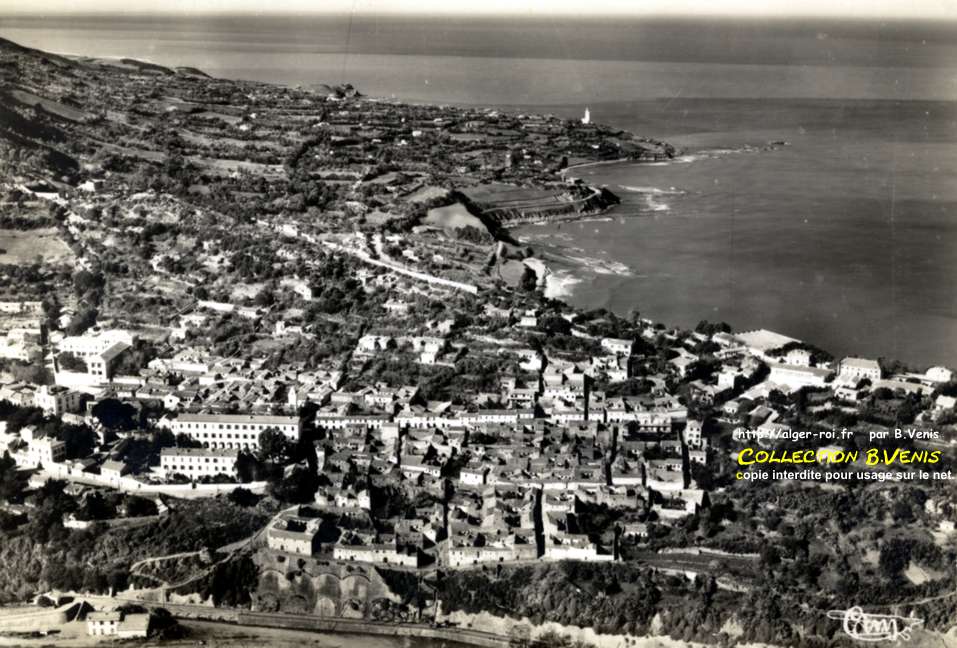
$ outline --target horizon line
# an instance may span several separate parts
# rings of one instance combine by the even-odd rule
[[[662,11],[610,11],[585,13],[572,11],[473,11],[467,12],[451,10],[430,11],[383,9],[376,10],[358,9],[354,12],[340,10],[275,8],[268,11],[241,8],[224,10],[206,9],[127,10],[93,9],[38,12],[33,8],[24,11],[0,9],[0,18],[43,19],[62,17],[117,18],[198,17],[247,17],[252,16],[273,17],[317,16],[351,18],[397,18],[420,19],[426,18],[491,19],[570,19],[574,20],[635,19],[693,20],[705,19],[770,21],[779,22],[802,20],[816,20],[869,23],[957,22],[957,10],[946,14],[906,15],[872,15],[807,12],[788,13],[771,11],[765,12],[743,12],[705,11],[690,13]]]

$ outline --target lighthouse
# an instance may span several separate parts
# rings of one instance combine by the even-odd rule
[[[590,116],[590,112],[587,106],[584,112],[584,115],[581,120],[581,123],[585,125],[590,124],[591,120]]]

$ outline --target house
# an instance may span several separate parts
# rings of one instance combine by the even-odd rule
[[[356,353],[363,354],[375,354],[388,348],[394,344],[394,340],[389,336],[363,335],[358,341],[356,349]]]
[[[952,371],[944,367],[936,366],[937,367],[932,367],[925,372],[924,376],[927,381],[933,383],[945,383],[951,381],[954,375]]]
[[[69,412],[76,412],[80,410],[82,395],[78,392],[72,391],[65,387],[59,386],[50,386],[44,385],[39,387],[34,395],[34,405],[43,410],[46,414],[54,416],[60,416],[64,413]]]
[[[957,405],[957,398],[943,395],[938,395],[934,403],[934,411],[941,412],[948,410],[954,410]]]
[[[90,612],[86,617],[88,636],[115,636],[120,639],[147,638],[149,634],[151,619],[151,615],[147,613],[133,614],[125,614],[119,611]]]
[[[633,340],[610,338],[602,338],[600,342],[601,347],[616,355],[630,356],[634,345]]]
[[[486,484],[489,471],[489,467],[477,464],[464,467],[460,470],[459,483],[465,486],[478,486]]]
[[[688,386],[688,392],[691,402],[703,405],[713,405],[717,397],[723,390],[715,385],[707,384],[699,380],[691,382]]]
[[[703,426],[702,422],[690,419],[687,422],[683,432],[683,438],[684,442],[689,448],[700,449],[703,445]]]
[[[113,460],[106,460],[100,467],[100,474],[105,478],[112,480],[118,480],[129,472],[130,468],[126,463]]]
[[[322,519],[318,518],[303,519],[290,514],[283,514],[276,519],[267,529],[266,535],[267,545],[271,550],[301,555],[311,556],[317,548],[317,535]]]
[[[322,508],[338,510],[342,511],[347,510],[363,510],[367,511],[371,509],[371,498],[369,490],[363,490],[356,492],[350,489],[325,488],[321,488],[316,494],[314,498],[316,505]]]
[[[785,362],[788,364],[798,366],[810,367],[812,362],[812,354],[806,349],[797,348],[789,351],[785,357]]]
[[[684,353],[669,361],[669,363],[677,372],[682,377],[686,376],[689,369],[693,364],[697,362],[697,358],[693,355],[689,353]]]
[[[734,417],[739,415],[739,414],[748,410],[752,403],[747,399],[743,398],[739,398],[728,401],[724,404],[722,410],[725,415]]]
[[[864,389],[859,389],[854,385],[842,384],[834,388],[835,397],[841,400],[853,402],[856,402],[863,399],[866,393]]]
[[[28,426],[19,431],[21,440],[27,444],[26,448],[15,454],[14,458],[18,465],[25,467],[32,467],[47,466],[52,463],[59,463],[66,459],[66,446],[64,442],[56,439],[43,436],[38,438],[35,434],[35,428]]]
[[[417,547],[399,544],[394,537],[391,541],[377,542],[373,539],[364,538],[354,533],[344,533],[333,547],[333,559],[343,561],[376,563],[409,567],[419,567],[422,559],[421,553]]]
[[[116,636],[119,625],[123,615],[118,611],[110,611],[108,612],[93,612],[88,614],[86,618],[88,635],[93,636]]]
[[[623,539],[642,540],[647,539],[649,535],[648,523],[632,522],[630,523],[624,523],[620,525],[621,529],[621,536]]]
[[[521,316],[517,325],[521,327],[530,328],[536,328],[538,325],[538,320],[536,312],[533,310],[526,310]]]

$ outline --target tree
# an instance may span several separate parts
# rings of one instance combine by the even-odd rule
[[[520,288],[526,292],[533,292],[536,290],[538,283],[537,275],[534,270],[527,266],[525,266],[519,284]]]
[[[767,544],[762,549],[760,553],[761,564],[768,568],[772,568],[780,564],[781,560],[780,553],[775,545]]]
[[[301,467],[297,467],[287,476],[276,482],[270,482],[269,487],[270,493],[280,501],[294,503],[311,503],[319,486],[318,476],[311,470]]]
[[[239,481],[243,483],[247,483],[259,480],[264,469],[255,456],[247,452],[240,452],[235,463],[235,468]]]
[[[67,351],[59,354],[57,357],[58,364],[61,370],[67,371],[84,373],[88,371],[88,368],[86,362],[71,352]]]
[[[571,324],[566,318],[556,315],[550,315],[543,318],[539,323],[539,328],[549,334],[554,335],[571,335]]]
[[[16,381],[26,382],[41,385],[52,385],[54,381],[52,374],[43,362],[42,358],[38,358],[33,362],[29,364],[25,364],[15,361],[11,363],[9,369]]]
[[[259,435],[259,456],[262,461],[270,461],[282,464],[287,462],[290,456],[292,449],[292,444],[288,438],[275,428],[267,428]]]
[[[97,438],[95,432],[88,425],[63,424],[56,433],[56,437],[65,443],[65,449],[67,458],[72,459],[77,459],[87,457],[92,453],[97,443]]]
[[[237,505],[245,508],[256,505],[259,501],[260,497],[255,494],[246,488],[239,487],[231,491],[227,496],[230,501]]]
[[[910,561],[910,546],[908,541],[901,538],[894,538],[885,542],[881,548],[879,559],[879,566],[882,573],[885,577],[893,579],[897,578],[902,570],[906,568]]]
[[[125,503],[126,515],[129,517],[139,517],[154,516],[158,514],[158,507],[154,501],[143,497],[130,495],[126,498]]]
[[[136,408],[131,405],[112,398],[108,398],[97,403],[91,410],[92,415],[98,419],[103,426],[110,429],[131,430],[135,429],[138,424],[138,412]]]
[[[93,273],[87,270],[80,270],[74,276],[74,292],[77,297],[82,297],[88,292],[102,289],[105,284],[105,278],[101,272]]]
[[[725,322],[719,322],[713,323],[706,320],[702,320],[696,325],[695,332],[704,334],[710,337],[717,333],[730,333],[732,329],[730,325]]]
[[[0,459],[0,500],[7,501],[16,501],[20,499],[27,485],[27,475],[18,471],[16,463],[5,449],[3,455]]]

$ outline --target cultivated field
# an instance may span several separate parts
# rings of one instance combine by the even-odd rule
[[[42,228],[22,231],[5,229],[0,229],[0,264],[22,264],[31,263],[39,257],[44,262],[57,263],[70,261],[74,258],[71,250],[59,236],[55,228]]]

